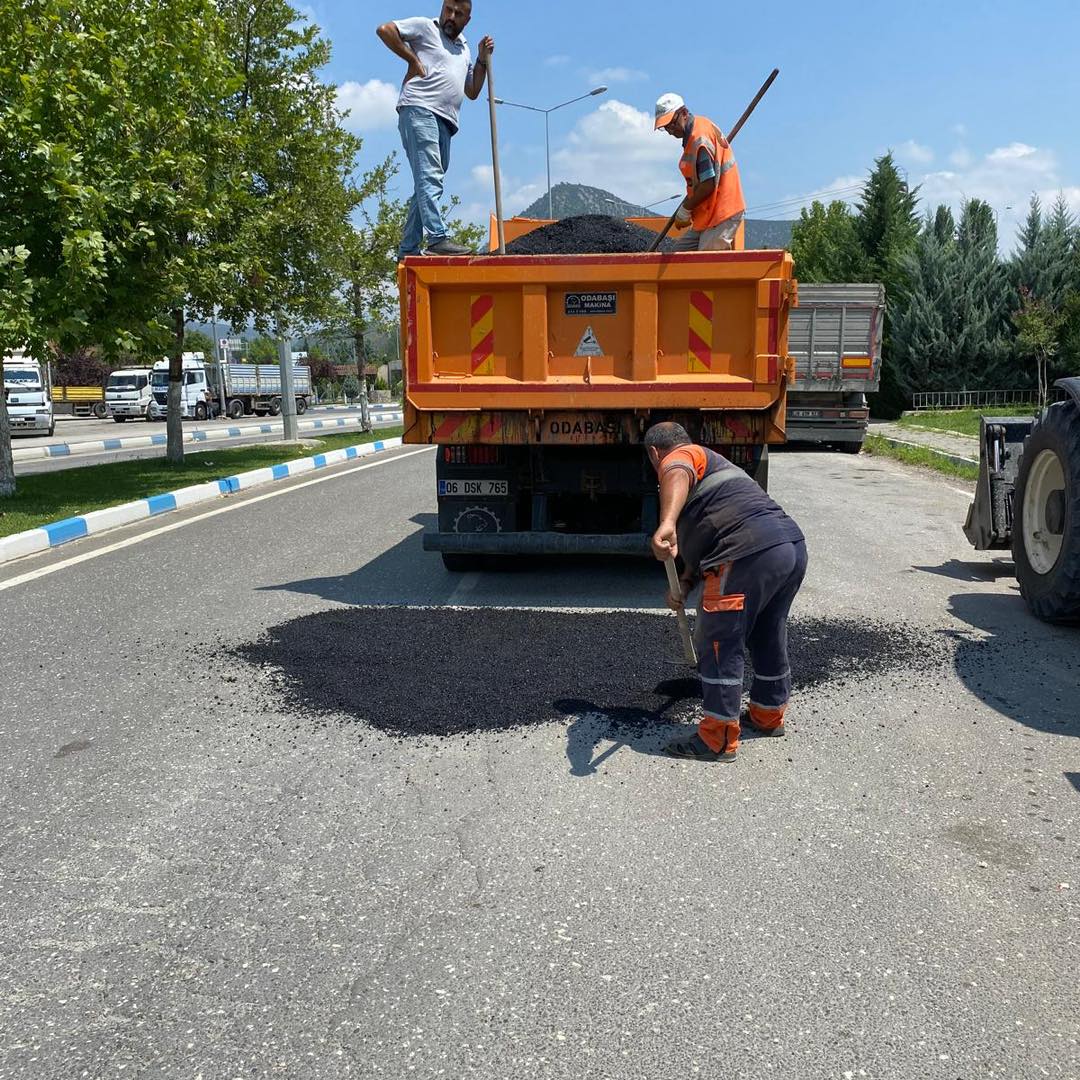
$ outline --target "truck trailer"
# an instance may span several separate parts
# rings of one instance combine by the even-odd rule
[[[795,361],[795,378],[787,401],[787,440],[825,444],[849,453],[859,453],[868,427],[869,409],[866,395],[877,391],[880,383],[883,321],[885,312],[884,286],[878,284],[800,284],[798,306],[791,314],[789,326],[789,350]]]
[[[767,486],[768,447],[785,441],[785,402],[795,368],[787,350],[789,310],[797,300],[791,255],[777,250],[607,255],[409,257],[398,267],[405,376],[405,443],[437,446],[435,474],[439,528],[424,535],[424,550],[439,551],[450,570],[465,570],[489,555],[580,553],[645,555],[658,521],[657,482],[642,447],[644,433],[655,421],[677,420],[696,441],[716,449]],[[517,221],[516,230],[547,224]]]

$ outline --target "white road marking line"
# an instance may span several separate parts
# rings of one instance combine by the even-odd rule
[[[403,454],[364,464],[339,472],[322,475],[294,485],[265,493],[256,497],[232,501],[228,504],[187,519],[170,524],[115,543],[0,582],[0,592],[49,575],[61,570],[134,545],[164,534],[230,511],[248,506],[324,482],[428,452],[435,447],[424,447]]]

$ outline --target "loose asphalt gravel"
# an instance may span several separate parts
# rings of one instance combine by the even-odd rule
[[[873,457],[786,452],[772,458],[772,489],[807,533],[811,567],[794,609],[791,650],[797,685],[786,739],[746,739],[733,765],[668,760],[659,750],[696,715],[658,565],[628,560],[545,562],[515,572],[451,575],[420,544],[435,515],[434,454],[406,449],[99,536],[0,569],[0,1080],[98,1078],[511,1078],[957,1080],[1080,1076],[1080,712],[1080,628],[1043,626],[1026,614],[1004,556],[970,551],[960,530],[969,497],[954,482]]]
[[[630,253],[646,251],[657,236],[653,231],[607,215],[592,214],[565,218],[531,232],[507,244],[507,254],[522,255],[582,254],[605,253]],[[671,250],[671,242],[665,239],[658,250]]]
[[[553,722],[583,710],[610,718],[614,724],[692,722],[701,692],[677,654],[674,617],[612,611],[601,614],[513,610],[363,607],[308,614],[271,629],[258,640],[230,652],[235,657],[276,677],[264,687],[270,699],[285,701],[302,716],[341,716],[398,736],[436,736],[499,730]],[[802,616],[793,622],[790,649],[795,689],[831,684],[835,689],[905,684],[913,667],[940,677],[953,654],[952,642],[933,630],[906,623]],[[520,651],[502,667],[498,678],[476,658],[502,654],[508,641],[521,643]],[[364,680],[354,678],[357,656],[340,648],[342,641],[364,642]],[[426,662],[403,679],[402,643]],[[205,662],[220,667],[221,650],[209,651]]]

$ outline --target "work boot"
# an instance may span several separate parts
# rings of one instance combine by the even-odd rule
[[[715,751],[703,740],[699,734],[695,733],[688,738],[674,740],[665,746],[664,753],[671,756],[703,761],[734,761],[736,756],[735,751]]]
[[[785,735],[785,729],[783,721],[784,707],[772,709],[751,705],[744,711],[741,717],[741,722],[747,725],[758,734],[771,737],[781,737]]]
[[[470,255],[474,253],[469,247],[454,242],[447,237],[427,247],[427,254],[450,256]]]

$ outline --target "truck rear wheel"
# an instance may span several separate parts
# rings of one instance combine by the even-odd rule
[[[228,402],[227,409],[228,416],[234,420],[239,419],[244,415],[244,407],[243,402],[239,399],[233,399]]]
[[[298,397],[296,400],[296,414],[301,415],[305,413],[307,408],[307,403],[306,399],[302,397]]]
[[[1021,593],[1033,614],[1047,621],[1068,621],[1080,619],[1080,410],[1073,402],[1061,402],[1046,408],[1036,428],[1025,442],[1013,496],[1013,554]]]

